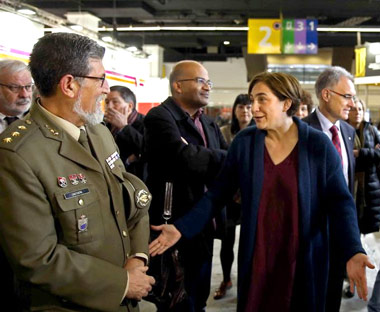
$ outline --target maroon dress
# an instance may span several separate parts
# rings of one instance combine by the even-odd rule
[[[299,242],[299,222],[297,170],[298,166],[298,143],[285,160],[275,166],[266,149],[264,159],[264,174],[263,187],[258,212],[256,238],[253,259],[251,280],[245,312],[257,312],[290,311]]]

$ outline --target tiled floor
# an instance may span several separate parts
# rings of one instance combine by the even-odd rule
[[[218,300],[214,300],[212,297],[213,293],[220,283],[222,279],[222,272],[219,258],[220,244],[220,240],[215,240],[214,249],[213,275],[211,285],[212,292],[207,304],[207,312],[231,312],[236,311],[236,282],[237,270],[236,259],[235,259],[232,272],[233,287],[228,292],[225,298]],[[373,286],[376,276],[380,261],[380,235],[370,234],[362,237],[362,241],[372,262],[376,265],[376,270],[367,270],[368,287],[371,295]],[[340,312],[363,312],[367,311],[367,303],[361,300],[355,295],[352,299],[343,298]],[[154,305],[146,302],[142,302],[141,309],[142,312],[151,312],[156,311]],[[237,229],[236,242],[238,242],[239,234],[239,229]],[[237,243],[235,243],[235,255],[237,255]]]

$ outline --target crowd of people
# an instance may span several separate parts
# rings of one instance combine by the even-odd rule
[[[102,61],[105,49],[89,38],[74,34],[58,33],[46,35],[38,40],[31,53],[29,66],[14,60],[0,60],[0,259],[3,282],[3,303],[16,311],[136,311],[142,298],[155,302],[158,311],[205,312],[210,291],[214,237],[221,230],[222,246],[220,256],[224,278],[213,295],[216,300],[223,298],[232,286],[231,277],[236,226],[241,227],[238,260],[238,311],[294,311],[339,312],[344,278],[348,279],[351,291],[366,301],[368,294],[365,268],[374,268],[361,244],[360,235],[379,231],[380,221],[380,184],[377,172],[380,160],[380,133],[364,117],[365,103],[357,97],[352,75],[340,67],[328,67],[314,83],[318,105],[315,109],[311,94],[302,89],[296,78],[286,73],[259,72],[251,81],[246,94],[238,95],[233,105],[231,122],[221,127],[204,112],[213,85],[206,68],[196,61],[181,61],[173,67],[169,80],[171,96],[144,116],[138,112],[134,93],[125,86],[109,86]],[[369,311],[380,311],[380,275],[378,275],[368,307]]]

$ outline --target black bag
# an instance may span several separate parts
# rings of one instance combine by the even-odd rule
[[[157,306],[158,311],[186,311],[188,304],[187,294],[184,285],[184,271],[181,263],[178,249],[173,247],[169,249],[161,255],[156,256],[151,258],[149,270],[148,270],[147,274],[153,276],[156,282],[151,291],[144,299],[153,303]]]

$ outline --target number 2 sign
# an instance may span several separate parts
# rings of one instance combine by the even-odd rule
[[[253,54],[281,54],[281,25],[282,23],[280,19],[249,19],[248,22],[249,29],[248,32],[248,53]]]

